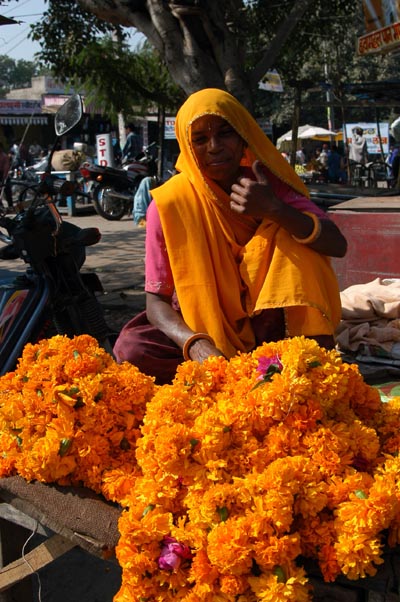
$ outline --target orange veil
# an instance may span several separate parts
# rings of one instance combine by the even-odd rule
[[[205,89],[191,95],[179,110],[176,120],[176,131],[180,152],[176,166],[180,173],[152,191],[159,213],[180,307],[184,320],[193,331],[207,332],[228,358],[238,351],[249,351],[254,345],[254,336],[249,318],[264,309],[278,307],[285,308],[287,336],[333,334],[340,318],[340,299],[337,281],[328,258],[297,242],[282,228],[266,219],[259,225],[253,219],[240,217],[229,208],[229,196],[214,183],[203,176],[197,164],[190,142],[190,125],[200,117],[207,114],[217,115],[227,120],[248,144],[241,164],[250,167],[257,158],[273,173],[301,194],[309,196],[305,185],[265,135],[249,112],[230,93],[217,89]]]

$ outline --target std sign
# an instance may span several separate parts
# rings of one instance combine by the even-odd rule
[[[114,166],[113,149],[112,142],[112,138],[110,132],[105,134],[100,134],[96,135],[96,148],[98,166],[99,165],[104,167],[109,166]]]

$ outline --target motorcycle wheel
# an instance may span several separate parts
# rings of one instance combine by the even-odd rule
[[[113,197],[109,194],[113,189],[107,186],[99,185],[94,188],[92,195],[93,202],[96,212],[102,217],[111,221],[116,221],[121,219],[126,214],[126,202],[124,199],[120,199]]]

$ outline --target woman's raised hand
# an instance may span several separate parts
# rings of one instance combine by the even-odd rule
[[[260,219],[267,217],[274,219],[274,215],[282,209],[282,201],[276,198],[269,183],[263,164],[256,159],[252,167],[256,180],[245,177],[240,177],[236,183],[232,185],[230,197],[231,201],[230,205],[232,210],[238,213],[251,216]]]

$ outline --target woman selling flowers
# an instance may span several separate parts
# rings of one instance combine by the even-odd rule
[[[181,107],[176,117],[176,133],[180,149],[176,167],[178,174],[152,192],[153,200],[147,214],[146,251],[146,310],[125,325],[116,342],[114,350],[117,360],[133,362],[142,372],[156,377],[156,382],[162,384],[172,380],[178,365],[185,359],[202,360],[212,355],[231,357],[238,351],[248,352],[262,343],[298,335],[310,336],[328,348],[334,345],[334,332],[340,318],[339,288],[328,256],[344,256],[347,246],[346,241],[334,223],[309,200],[306,187],[263,132],[249,113],[233,96],[219,89],[205,89],[191,95]]]

